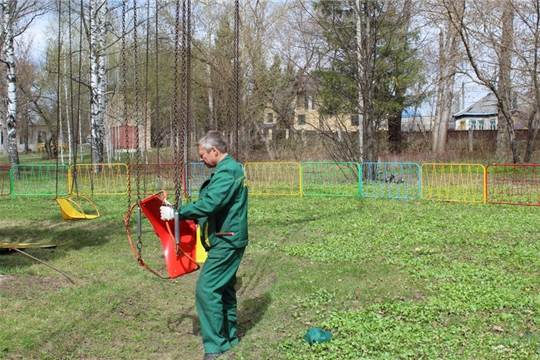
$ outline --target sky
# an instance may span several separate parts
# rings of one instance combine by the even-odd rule
[[[49,29],[50,16],[45,15],[38,18],[34,21],[23,37],[26,43],[29,39],[33,39],[33,49],[32,56],[34,60],[39,61],[43,59],[43,55],[46,47],[47,33]],[[460,106],[463,102],[465,107],[469,106],[483,97],[489,92],[486,89],[476,84],[469,80],[465,80],[464,91],[464,96],[462,102],[461,83],[458,79],[456,86],[460,88],[456,90],[458,91],[455,96],[459,96]],[[431,104],[425,103],[419,110],[422,115],[428,116],[434,113],[434,109],[432,108]]]
[[[48,30],[48,25],[51,17],[45,15],[40,17],[33,21],[33,22],[24,34],[21,36],[25,43],[32,39],[32,46],[34,50],[32,53],[32,57],[37,61],[41,59],[46,47],[46,34]]]

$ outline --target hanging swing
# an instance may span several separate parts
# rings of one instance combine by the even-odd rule
[[[73,169],[75,169],[74,173],[70,170],[68,175],[69,183],[70,195],[65,197],[58,197],[54,198],[60,207],[62,218],[66,221],[89,220],[95,219],[100,216],[98,208],[91,199],[78,193],[77,177],[76,164],[74,164]],[[75,194],[74,196],[73,188],[75,188]]]
[[[71,132],[73,141],[71,142],[70,157],[73,156],[73,163],[68,174],[69,188],[69,195],[64,197],[58,197],[58,170],[56,174],[57,178],[56,183],[57,188],[55,200],[58,204],[60,208],[62,217],[65,221],[88,220],[97,219],[100,215],[98,209],[92,200],[79,194],[78,190],[77,171],[77,147],[79,143],[77,133],[74,129],[79,128],[80,124],[78,120],[80,117],[80,96],[78,96],[76,114],[77,122],[73,119],[75,111],[71,107],[68,131]],[[73,75],[73,69],[71,29],[71,4],[69,1],[68,6],[68,13],[69,19],[68,24],[69,28],[68,32],[69,60],[69,73]],[[60,98],[58,95],[57,102],[57,142],[60,138],[61,121],[60,104]],[[61,47],[58,47],[57,61],[58,71],[57,90],[60,95],[60,85]],[[80,95],[81,85],[81,51],[79,51],[78,68],[78,92]],[[74,102],[73,97],[73,80],[69,80],[69,91],[71,99],[70,103],[72,107]],[[59,17],[58,32],[59,30],[58,38],[61,38],[61,22]],[[58,153],[56,156],[57,170],[58,168]],[[58,151],[62,151],[63,147],[57,146]],[[78,33],[82,36],[81,27]],[[79,38],[80,45],[82,38]],[[74,187],[75,189],[75,198],[74,196]]]
[[[131,186],[128,190],[128,211],[124,218],[125,225],[130,246],[139,264],[158,277],[165,279],[172,279],[190,273],[199,269],[206,256],[204,249],[198,240],[198,226],[193,220],[180,220],[177,212],[174,220],[166,221],[161,219],[160,209],[168,194],[163,190],[141,200],[140,171],[141,166],[139,139],[139,126],[134,126],[135,135],[136,163],[136,175],[137,201],[131,206]],[[163,276],[149,266],[142,258],[142,250],[143,214],[150,223],[155,233],[160,240],[169,277]],[[186,124],[185,117],[179,123],[174,125],[174,138],[180,141],[174,141],[175,172],[176,202],[181,201],[182,177],[180,172],[184,167],[184,163],[176,162],[180,157],[177,145],[184,137],[178,135],[178,127]],[[123,62],[124,95],[126,98],[126,78],[125,39],[126,33],[124,28],[122,39],[122,44],[124,57]],[[135,208],[137,216],[137,241],[135,245],[131,232],[131,220]],[[133,41],[135,68],[137,68],[137,32],[134,28],[133,35]],[[177,115],[177,105],[178,69],[175,61],[175,115]],[[125,97],[124,102],[124,116],[126,129],[130,126],[127,114],[127,102]],[[136,88],[135,92],[134,113],[139,115],[139,108],[138,93]],[[176,40],[178,46],[179,3],[177,0],[177,23]],[[158,22],[158,9],[156,3],[156,31]],[[129,149],[129,136],[126,130],[126,144]],[[128,185],[131,184],[131,173],[128,171]],[[124,4],[123,13],[123,21],[125,21],[126,11]],[[137,8],[133,8],[133,16],[137,17]],[[184,18],[183,25],[185,26],[186,11],[183,11]],[[190,2],[188,1],[187,15],[190,11]],[[184,66],[187,57],[183,56],[182,61]],[[185,113],[185,101],[181,102]],[[183,51],[187,48],[183,41]],[[134,75],[137,83],[137,70]],[[126,160],[129,162],[129,152]],[[133,26],[137,26],[136,20]],[[185,27],[183,33],[185,38]],[[146,41],[147,46],[150,41]],[[146,116],[141,117],[146,120]]]
[[[192,220],[179,220],[177,216],[174,220],[166,221],[162,220],[160,214],[160,208],[166,198],[166,191],[160,191],[131,206],[125,217],[125,221],[128,238],[131,248],[137,259],[139,264],[151,272],[159,277],[164,278],[146,264],[142,258],[140,250],[140,241],[136,247],[132,238],[131,233],[130,220],[133,210],[137,208],[137,227],[140,233],[142,220],[141,211],[151,224],[156,234],[160,239],[167,269],[170,278],[172,279],[192,272],[198,270],[205,251],[197,240],[197,224]]]
[[[84,220],[90,220],[98,218],[100,215],[98,210],[96,206],[93,201],[86,197],[79,195],[76,197],[86,202],[92,206],[95,212],[91,214],[87,214],[83,209],[81,201],[77,202],[71,197],[57,198],[55,199],[60,207],[62,216],[65,221]]]

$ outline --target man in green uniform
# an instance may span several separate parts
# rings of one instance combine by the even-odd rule
[[[247,209],[247,190],[242,167],[228,153],[226,141],[218,131],[210,131],[197,142],[200,159],[208,168],[216,168],[200,188],[199,199],[178,208],[180,219],[200,219],[201,238],[203,245],[208,252],[208,256],[201,270],[196,288],[196,306],[199,317],[205,354],[203,360],[212,360],[227,351],[240,340],[236,337],[237,323],[236,274],[248,242]],[[161,216],[164,221],[174,218],[174,209],[166,205],[161,207]]]

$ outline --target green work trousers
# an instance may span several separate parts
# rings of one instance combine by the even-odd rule
[[[236,274],[243,256],[245,248],[223,248],[216,246],[209,251],[200,273],[196,288],[196,305],[201,327],[203,346],[206,353],[217,353],[227,351],[239,341],[236,335],[237,327],[237,303],[235,286],[236,282]]]

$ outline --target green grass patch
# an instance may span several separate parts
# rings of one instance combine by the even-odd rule
[[[536,208],[512,206],[340,197],[252,197],[249,204],[250,243],[239,271],[238,297],[241,343],[222,359],[532,359],[540,357],[540,295],[540,225]],[[54,249],[26,249],[28,253],[62,270],[74,280],[74,284],[55,271],[15,252],[0,252],[0,315],[3,325],[0,329],[0,359],[200,359],[203,353],[197,316],[194,305],[195,273],[173,280],[161,280],[139,266],[128,244],[122,218],[127,210],[127,200],[124,196],[94,197],[102,217],[92,221],[64,222],[57,204],[50,198],[0,198],[0,242],[55,243]],[[144,259],[159,271],[165,273],[159,242],[146,223],[141,240]],[[333,340],[310,347],[301,337],[314,325],[333,332]]]

